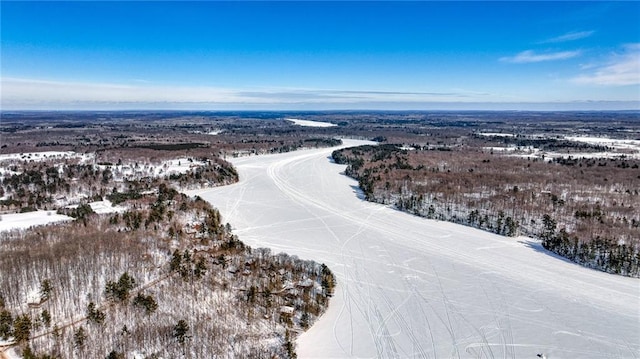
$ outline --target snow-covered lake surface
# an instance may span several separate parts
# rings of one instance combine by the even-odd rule
[[[263,246],[327,264],[339,279],[336,292],[325,315],[298,339],[299,358],[535,358],[538,353],[548,358],[640,358],[640,280],[612,275],[584,268],[554,256],[542,249],[538,243],[528,238],[508,238],[458,225],[420,218],[362,200],[356,182],[340,173],[345,167],[330,162],[331,149],[314,149],[275,155],[246,157],[231,159],[240,172],[240,182],[234,185],[195,192],[216,206],[244,242],[252,246]],[[344,140],[346,146],[359,145],[362,141]]]
[[[327,122],[315,121],[304,120],[289,118],[288,118],[284,120],[286,120],[292,122],[296,125],[308,127],[334,127],[338,125],[331,123]]]

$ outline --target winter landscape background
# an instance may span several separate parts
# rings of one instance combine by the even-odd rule
[[[512,1],[0,1],[0,359],[337,358],[640,358],[640,1]]]
[[[341,174],[345,167],[330,162],[330,148],[259,157],[241,158],[231,161],[239,169],[240,183],[197,193],[220,209],[237,234],[251,245],[265,246],[326,263],[335,271],[340,285],[326,315],[298,340],[300,357],[426,357],[527,358],[543,352],[548,358],[587,357],[635,357],[639,351],[638,326],[640,318],[638,280],[608,274],[584,268],[545,251],[538,242],[525,237],[509,238],[454,224],[416,217],[381,205],[364,202],[356,181]],[[369,142],[345,141],[345,147]]]

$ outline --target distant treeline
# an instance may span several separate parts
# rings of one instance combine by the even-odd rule
[[[449,151],[435,151],[422,148],[409,150],[399,145],[386,144],[377,146],[365,146],[334,151],[333,158],[336,163],[347,164],[345,174],[357,179],[366,199],[375,202],[392,205],[403,211],[428,218],[444,220],[466,225],[509,236],[525,235],[540,239],[545,248],[580,264],[608,272],[630,276],[640,276],[640,200],[640,189],[635,185],[640,177],[637,170],[639,161],[632,159],[585,159],[549,161],[502,156],[475,150],[453,148]]]

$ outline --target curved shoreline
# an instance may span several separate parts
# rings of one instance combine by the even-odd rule
[[[331,163],[327,158],[335,147],[262,157],[240,158],[232,161],[240,173],[240,183],[199,192],[200,196],[218,208],[244,242],[253,246],[263,246],[327,264],[339,279],[336,293],[323,317],[298,339],[299,357],[448,356],[501,356],[534,357],[538,352],[564,357],[607,357],[632,356],[640,350],[640,342],[633,334],[638,332],[638,281],[632,278],[617,277],[583,268],[547,255],[534,242],[524,237],[508,238],[458,225],[419,218],[358,199],[356,182],[340,174],[342,167]],[[345,147],[354,142],[345,140]]]

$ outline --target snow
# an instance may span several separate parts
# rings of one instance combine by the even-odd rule
[[[36,305],[40,304],[41,300],[41,294],[39,289],[37,288],[32,288],[26,295],[26,303],[29,305]]]
[[[138,351],[136,350],[131,353],[133,359],[144,359],[148,357],[150,357],[144,352]],[[164,357],[159,357],[159,359],[161,359]]]
[[[84,154],[71,151],[45,151],[43,152],[13,153],[7,154],[0,154],[0,180],[13,175],[19,175],[21,172],[9,170],[8,166],[13,163],[25,161],[33,161],[35,162],[53,160],[59,161],[61,160],[74,158],[79,159],[81,163],[86,163],[94,159],[94,154]]]
[[[308,127],[334,127],[338,125],[331,123],[327,122],[313,121],[296,119],[290,118],[285,119],[285,120],[293,122],[295,126],[296,125]]]
[[[640,352],[640,281],[584,268],[547,252],[535,241],[526,237],[510,238],[446,222],[427,220],[359,199],[353,188],[358,182],[340,174],[345,168],[326,159],[335,148],[231,159],[240,172],[240,182],[234,185],[192,192],[211,202],[231,224],[242,241],[253,247],[263,246],[327,264],[337,277],[338,283],[327,312],[297,340],[299,358],[395,357],[466,358],[472,357],[533,358],[540,352],[551,358],[615,358],[638,357]],[[363,145],[362,141],[344,140],[344,146]]]
[[[6,177],[9,177],[13,175],[17,175],[21,174],[21,172],[13,171],[7,168],[0,167],[0,178],[3,179]]]
[[[113,206],[112,202],[108,200],[104,200],[102,201],[98,201],[87,203],[92,209],[95,213],[99,214],[116,213],[116,212],[120,213],[126,211],[126,208],[122,206]],[[72,209],[78,208],[79,205],[72,205],[65,207]]]
[[[14,343],[13,337],[10,337],[6,340],[4,340],[0,338],[0,348],[6,346],[13,345]],[[0,351],[1,353],[1,349]]]
[[[506,152],[515,151],[519,149],[515,146],[510,146],[508,147],[484,147],[483,149],[491,151],[504,152]]]
[[[531,146],[520,146],[492,147],[484,147],[485,150],[499,152],[517,152],[508,156],[527,158],[544,158],[548,159],[567,158],[585,158],[589,159],[594,158],[617,158],[640,159],[640,140],[622,139],[614,139],[603,137],[571,136],[567,136],[563,138],[569,141],[580,142],[595,145],[608,146],[614,151],[590,152],[581,153],[577,152],[569,152],[565,153],[561,152],[542,151]],[[513,135],[509,134],[491,133],[477,133],[480,135],[489,136],[512,137]],[[539,135],[532,135],[531,138],[546,138],[545,136]]]
[[[112,213],[117,212],[123,212],[127,209],[126,208],[122,206],[113,206],[111,202],[107,200],[103,200],[105,201],[97,201],[89,203],[89,204],[94,212],[100,214]]]
[[[613,147],[619,149],[629,149],[640,150],[640,140],[624,139],[613,139],[605,137],[599,137],[577,136],[568,136],[564,138],[571,141],[587,143],[595,145],[601,145]]]
[[[515,135],[514,134],[506,133],[487,132],[486,132],[481,132],[477,134],[482,136],[501,137],[515,137]]]
[[[636,159],[640,158],[640,153],[632,153],[632,154],[604,151],[606,152],[597,152],[573,153],[569,153],[549,152],[545,154],[545,158],[570,158],[568,157],[579,159],[598,159],[621,158]]]
[[[0,351],[0,357],[8,359],[21,359],[21,355],[20,357],[15,351],[15,348],[11,348],[4,352]],[[0,340],[0,347],[2,346],[2,342]]]
[[[146,176],[160,177],[173,174],[185,174],[197,167],[201,167],[205,165],[205,162],[186,157],[177,158],[163,161],[159,163],[133,165],[129,164],[117,165],[97,165],[102,170],[109,168],[114,174],[114,178],[117,180],[124,178],[140,178]]]
[[[71,220],[74,218],[68,216],[56,214],[54,211],[35,211],[33,212],[10,214],[4,214],[0,215],[0,232],[15,229],[25,229],[32,226],[43,225],[56,222]]]
[[[293,314],[294,310],[294,308],[289,306],[281,306],[280,308],[280,312],[286,314]]]
[[[187,158],[176,158],[176,159],[165,161],[163,161],[161,165],[156,167],[155,170],[154,175],[157,176],[161,174],[165,174],[165,175],[178,173],[183,174],[189,172],[192,168],[204,165],[200,162],[196,162]]]
[[[94,155],[92,154],[84,154],[78,153],[71,151],[45,151],[41,152],[21,153],[0,154],[0,162],[10,160],[31,160],[38,161],[55,159],[80,158],[84,162],[93,159]]]

